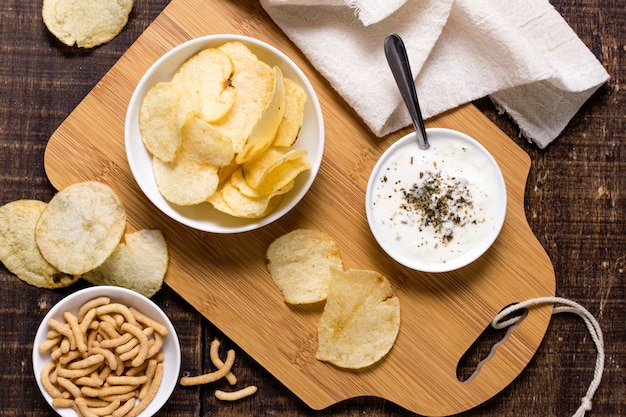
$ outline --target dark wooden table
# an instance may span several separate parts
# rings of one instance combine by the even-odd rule
[[[598,319],[604,331],[606,355],[603,381],[593,400],[592,416],[626,416],[626,281],[624,273],[626,250],[626,71],[624,57],[626,53],[626,11],[618,0],[553,0],[555,6],[610,73],[612,79],[587,102],[557,141],[543,151],[519,137],[517,128],[504,116],[498,114],[487,98],[474,104],[531,156],[533,162],[526,189],[526,214],[531,227],[549,254],[556,271],[557,295],[575,300],[589,309]],[[48,201],[55,191],[46,178],[42,158],[49,136],[167,4],[166,0],[137,0],[126,29],[110,43],[92,50],[79,50],[63,46],[48,33],[41,20],[41,1],[3,0],[0,17],[0,204],[23,198]],[[159,416],[244,415],[310,416],[407,415],[406,411],[390,403],[374,398],[353,399],[319,412],[311,410],[236,346],[167,286],[153,298],[174,321],[183,351],[183,372],[208,363],[208,345],[213,338],[219,338],[225,347],[238,349],[236,369],[240,381],[259,386],[256,396],[236,403],[220,402],[213,397],[214,388],[228,388],[221,383],[203,388],[177,388],[167,405],[159,412]],[[572,416],[592,379],[596,352],[584,325],[575,315],[558,315],[554,317],[542,345],[524,373],[498,396],[463,415],[470,416]],[[54,414],[38,391],[32,371],[31,351],[34,335],[39,322],[54,303],[81,285],[62,290],[45,290],[26,285],[1,266],[0,275],[0,416],[49,416]],[[461,370],[471,368],[471,357]],[[485,354],[478,349],[475,357]]]

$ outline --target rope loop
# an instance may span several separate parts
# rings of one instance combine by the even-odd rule
[[[604,367],[605,356],[603,335],[600,325],[593,315],[585,308],[581,305],[571,300],[559,297],[540,297],[513,304],[505,308],[493,318],[491,325],[495,329],[503,329],[518,323],[524,316],[513,316],[514,314],[524,310],[529,307],[544,304],[555,304],[552,314],[565,313],[570,313],[579,315],[584,321],[594,343],[597,351],[594,375],[586,394],[581,400],[581,405],[572,417],[583,417],[587,411],[591,410],[592,406],[592,399],[600,383]]]

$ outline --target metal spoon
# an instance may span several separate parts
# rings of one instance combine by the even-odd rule
[[[416,91],[414,82],[406,50],[402,39],[396,34],[388,35],[384,42],[384,49],[387,60],[395,79],[401,94],[407,107],[414,125],[419,143],[420,149],[428,149],[429,145]]]

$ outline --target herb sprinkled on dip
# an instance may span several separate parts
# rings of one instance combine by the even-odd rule
[[[375,178],[371,178],[368,214],[370,223],[377,238],[383,247],[390,247],[403,258],[420,260],[427,263],[442,263],[451,262],[471,251],[490,236],[499,232],[506,207],[505,191],[501,174],[495,162],[481,146],[455,135],[443,134],[430,141],[430,149],[421,150],[416,141],[408,141],[379,163]]]

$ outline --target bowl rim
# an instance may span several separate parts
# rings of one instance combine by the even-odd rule
[[[237,233],[255,230],[276,221],[294,208],[306,194],[312,185],[319,171],[324,153],[325,134],[322,110],[317,94],[311,82],[298,65],[282,51],[266,42],[248,36],[233,34],[211,34],[194,38],[181,43],[164,53],[150,66],[137,83],[129,101],[125,117],[124,132],[125,154],[133,177],[146,198],[165,215],[184,225],[201,231],[215,233]],[[314,116],[313,120],[305,118],[301,132],[311,130],[316,136],[316,143],[310,146],[316,153],[309,152],[308,157],[311,168],[297,177],[294,189],[289,192],[276,210],[264,217],[256,219],[245,219],[229,216],[216,210],[207,203],[202,203],[202,209],[206,208],[225,225],[204,217],[191,216],[198,207],[194,206],[183,207],[171,204],[163,198],[153,184],[155,178],[144,178],[146,170],[141,168],[136,158],[152,158],[138,135],[138,111],[141,100],[153,82],[168,80],[175,69],[194,54],[205,48],[219,45],[230,41],[238,41],[247,45],[255,54],[273,57],[284,73],[296,75],[308,94],[308,99],[305,105],[307,113]],[[169,59],[183,57],[178,64],[163,72]],[[295,145],[302,139],[299,137]]]
[[[146,297],[134,291],[122,287],[112,286],[90,286],[67,295],[50,308],[40,323],[33,341],[32,362],[35,380],[42,395],[51,408],[59,415],[63,417],[75,417],[77,413],[71,408],[58,408],[52,406],[52,398],[45,389],[42,384],[40,376],[43,367],[50,361],[49,352],[40,353],[38,348],[47,338],[48,322],[51,317],[63,321],[63,312],[67,311],[66,304],[72,304],[81,305],[87,301],[100,296],[109,296],[111,301],[121,302],[134,307],[149,317],[158,321],[167,327],[169,333],[165,336],[162,351],[167,351],[164,362],[166,364],[162,381],[157,393],[146,409],[139,414],[140,417],[146,417],[151,416],[158,412],[168,400],[178,384],[181,365],[181,352],[179,340],[173,323],[158,305]],[[146,306],[151,310],[148,312]]]
[[[365,202],[368,225],[375,239],[384,252],[397,262],[402,265],[420,272],[437,273],[448,272],[459,269],[468,265],[480,258],[493,244],[499,236],[505,221],[508,202],[508,197],[505,180],[500,167],[493,155],[478,141],[472,137],[455,129],[443,128],[426,128],[427,134],[430,138],[440,135],[453,135],[475,146],[490,162],[495,169],[499,186],[499,193],[501,197],[496,200],[499,205],[497,216],[493,222],[494,228],[476,245],[460,256],[446,262],[428,263],[406,257],[395,251],[386,244],[377,231],[378,229],[374,223],[372,205],[374,184],[383,165],[398,149],[417,140],[416,133],[412,132],[402,137],[395,142],[380,156],[371,172],[367,185]]]

